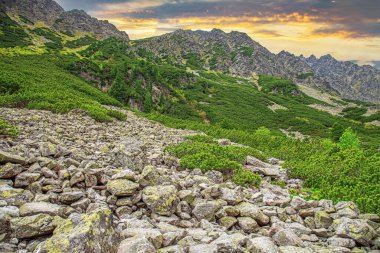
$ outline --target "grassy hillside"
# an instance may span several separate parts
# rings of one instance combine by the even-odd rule
[[[2,57],[0,61],[0,106],[19,107],[26,107],[32,109],[44,109],[59,113],[64,113],[76,108],[82,109],[86,111],[95,119],[101,121],[111,121],[113,116],[120,117],[116,112],[103,108],[101,104],[120,106],[119,102],[79,78],[74,76],[57,66],[53,55],[32,55],[30,56]]]
[[[248,151],[263,159],[271,156],[285,160],[292,176],[304,179],[311,197],[316,199],[327,198],[337,201],[354,200],[364,212],[380,212],[380,153],[376,150],[380,145],[380,128],[365,123],[377,119],[379,114],[375,113],[369,117],[364,116],[366,109],[373,105],[361,104],[344,110],[341,117],[313,109],[309,105],[326,104],[303,93],[290,81],[263,75],[250,79],[245,79],[210,71],[193,70],[169,64],[145,50],[139,49],[112,38],[102,41],[95,41],[92,37],[58,34],[44,27],[24,26],[22,31],[16,29],[16,47],[7,48],[3,39],[0,54],[0,106],[25,107],[33,109],[45,109],[62,114],[76,107],[85,110],[96,120],[111,121],[112,117],[123,118],[122,114],[106,109],[101,105],[130,106],[144,112],[144,115],[172,127],[198,129],[215,138],[227,138],[253,148],[245,150],[219,150],[217,145],[209,142],[209,138],[194,141],[188,145],[173,147],[169,151],[180,158],[183,166],[193,168],[200,166],[204,171],[211,169],[224,170],[224,162],[239,172],[234,176],[236,181],[244,185],[258,185],[259,179],[241,170],[240,163]],[[39,35],[49,39],[44,44],[30,46],[28,38],[38,38]],[[302,136],[303,140],[285,137],[284,131],[291,136]],[[2,28],[2,32],[10,30]]]

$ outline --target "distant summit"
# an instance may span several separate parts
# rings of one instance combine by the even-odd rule
[[[58,4],[52,0],[0,0],[0,10],[11,16],[21,16],[34,23],[42,22],[47,26],[61,32],[67,32],[74,33],[78,32],[85,33],[92,33],[96,38],[101,39],[107,38],[112,36],[122,39],[127,42],[129,40],[129,36],[124,32],[120,31],[112,24],[107,21],[103,21],[92,17],[82,10],[76,10],[66,11]]]

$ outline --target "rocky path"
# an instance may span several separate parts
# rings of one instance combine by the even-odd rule
[[[291,198],[287,190],[267,182],[272,177],[283,176],[276,166],[263,163],[252,157],[247,158],[247,165],[262,174],[265,178],[260,189],[239,187],[224,179],[220,172],[211,171],[204,174],[197,170],[189,171],[179,168],[177,159],[164,154],[164,146],[183,141],[183,137],[196,132],[170,129],[128,112],[128,120],[109,123],[97,123],[80,111],[74,111],[65,115],[59,115],[44,111],[0,108],[0,118],[4,118],[18,126],[21,132],[16,139],[0,139],[0,252],[68,252],[116,252],[120,253],[155,252],[179,253],[228,252],[321,252],[380,252],[380,218],[376,215],[360,215],[355,205],[350,202],[333,203],[327,200],[315,201],[306,201],[298,197]]]

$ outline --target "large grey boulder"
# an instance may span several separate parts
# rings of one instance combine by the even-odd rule
[[[147,238],[139,236],[135,236],[137,237],[133,237],[123,240],[121,243],[118,248],[117,253],[153,253],[157,252],[154,246]]]
[[[9,179],[13,178],[22,172],[24,169],[21,165],[17,164],[8,163],[0,167],[0,179]]]
[[[257,253],[278,253],[279,251],[278,247],[276,246],[271,238],[261,236],[263,237],[250,238],[248,239],[247,244],[247,249],[250,251],[248,252]]]
[[[24,205],[20,206],[19,211],[21,216],[29,216],[38,214],[42,213],[55,216],[57,215],[61,216],[63,213],[64,207],[56,204],[54,204],[47,202],[31,202],[29,203],[25,203]]]
[[[10,223],[10,227],[12,232],[12,235],[16,238],[22,239],[27,238],[33,238],[39,236],[47,235],[52,234],[55,228],[63,222],[63,219],[58,216],[52,216],[45,214],[38,214],[36,215],[11,219]]]
[[[270,218],[262,212],[258,206],[248,202],[243,202],[238,205],[235,207],[239,210],[240,216],[247,217],[249,217],[253,218],[260,226],[266,225],[270,222]]]
[[[273,184],[263,182],[261,185],[261,192],[263,195],[263,202],[268,205],[274,206],[278,206],[282,207],[288,205],[291,200],[290,195],[287,189],[283,189],[280,187],[276,185],[271,185]]]
[[[7,205],[16,206],[20,206],[24,204],[33,200],[34,196],[29,190],[26,190],[18,188],[13,188],[8,185],[0,185],[0,200],[4,200],[7,204]]]
[[[277,244],[277,245],[282,246],[290,246],[303,247],[303,241],[290,229],[285,229],[281,230],[275,234],[274,234],[273,238]]]
[[[27,164],[27,159],[21,157],[17,155],[11,154],[0,150],[0,164],[11,163],[24,165]]]
[[[357,219],[341,218],[343,219],[336,220],[334,221],[334,225],[336,228],[336,235],[346,238],[350,238],[354,240],[359,244],[365,246],[369,246],[371,241],[376,235],[376,231],[364,220]]]
[[[142,199],[147,206],[151,211],[160,215],[169,216],[174,212],[175,203],[177,200],[177,194],[176,196],[177,191],[176,187],[172,185],[165,186],[149,186],[144,189],[142,193]]]
[[[116,233],[111,210],[105,208],[101,208],[87,214],[72,214],[68,220],[56,228],[54,235],[36,248],[35,253],[52,253],[59,252],[63,253],[80,252],[92,252],[96,253],[109,252],[116,252],[121,241],[118,233]]]
[[[139,188],[139,184],[133,182],[127,179],[117,179],[113,180],[110,180],[107,184],[107,189],[114,195],[120,197],[126,196],[130,196],[134,194],[138,189]]]
[[[216,211],[221,207],[217,203],[213,201],[208,201],[210,202],[201,203],[197,204],[194,208],[192,212],[195,217],[199,220],[206,219],[204,220],[213,221],[215,220],[215,215]]]
[[[163,242],[163,236],[161,232],[157,229],[136,228],[129,228],[124,230],[123,229],[122,234],[121,234],[123,238],[136,237],[144,237],[148,239],[153,245],[156,249],[160,248]]]

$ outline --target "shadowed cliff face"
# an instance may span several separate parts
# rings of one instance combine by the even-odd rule
[[[103,21],[93,18],[83,11],[75,10],[65,12],[64,9],[53,0],[0,0],[1,9],[11,15],[15,15],[22,16],[34,23],[42,22],[49,27],[53,28],[58,31],[74,33],[76,32],[93,33],[98,39],[102,39],[110,37],[116,37],[124,40],[125,41],[129,41],[129,36],[124,32],[119,31],[116,27],[107,21]]]

